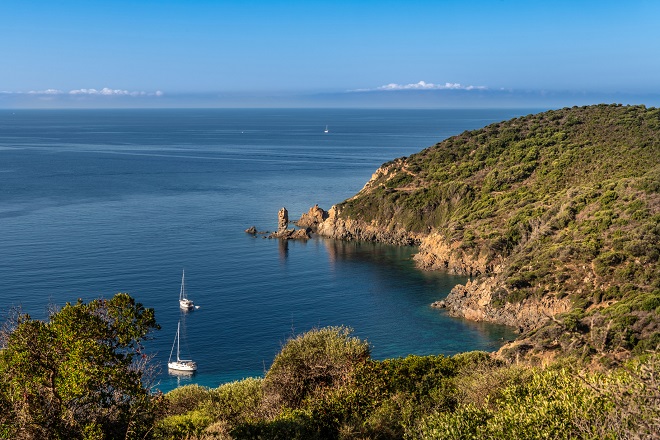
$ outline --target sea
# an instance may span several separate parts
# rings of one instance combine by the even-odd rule
[[[188,383],[211,387],[244,378],[263,376],[287,340],[312,329],[328,326],[346,326],[370,344],[373,359],[481,350],[494,351],[515,334],[507,327],[457,319],[429,306],[467,278],[442,273],[417,270],[412,260],[416,248],[315,238],[305,241],[284,241],[244,233],[252,225],[260,231],[276,230],[278,209],[286,207],[292,220],[316,204],[325,209],[356,194],[381,164],[419,151],[458,133],[534,112],[528,109],[452,110],[298,109],[156,109],[88,110],[5,110],[0,110],[0,312],[3,321],[18,308],[36,319],[46,319],[50,310],[72,301],[111,297],[118,292],[127,292],[146,307],[153,307],[160,327],[145,343],[155,373],[149,385],[164,392]],[[173,375],[166,369],[179,323],[181,357],[196,360],[199,369],[194,375]],[[179,310],[178,298],[184,269],[187,295],[199,307],[190,313]]]

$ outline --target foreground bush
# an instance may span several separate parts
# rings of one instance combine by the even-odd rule
[[[369,344],[351,336],[352,330],[345,327],[328,327],[310,331],[288,341],[275,359],[265,378],[264,386],[267,393],[277,398],[277,403],[292,408],[297,408],[305,399],[314,397],[328,389],[339,385],[347,381],[356,367],[368,359],[370,355]]]
[[[144,438],[149,432],[156,415],[157,396],[152,396],[143,384],[147,358],[142,353],[142,342],[151,330],[158,328],[153,309],[146,309],[127,294],[119,293],[109,300],[95,300],[89,303],[66,304],[61,310],[52,312],[46,322],[31,319],[28,315],[20,315],[2,332],[0,358],[0,437],[16,439],[63,439]]]
[[[285,439],[289,440],[340,439],[440,439],[583,438],[587,439],[652,438],[660,429],[660,398],[658,378],[660,358],[657,354],[648,354],[616,370],[598,373],[583,372],[574,364],[553,364],[545,368],[506,364],[481,351],[452,356],[411,356],[381,361],[365,358],[368,354],[368,344],[350,336],[350,330],[340,327],[313,330],[290,340],[284,347],[264,379],[248,379],[211,390],[193,386],[177,389],[167,395],[169,416],[159,421],[155,438],[172,439]]]
[[[531,439],[543,438],[566,439],[583,438],[588,439],[653,438],[660,430],[660,399],[658,377],[660,362],[657,355],[630,366],[630,368],[605,374],[585,374],[565,369],[534,369],[524,382],[506,386],[497,396],[488,396],[483,405],[471,404],[463,405],[452,412],[439,412],[423,418],[415,429],[407,433],[407,438],[436,439],[462,439],[469,438],[502,439],[520,438]]]
[[[227,433],[237,425],[258,419],[263,396],[262,387],[263,379],[249,378],[243,380],[222,385],[216,389],[209,389],[195,385],[190,385],[175,389],[166,395],[167,412],[169,415],[157,423],[155,430],[156,438],[167,439],[186,438],[192,436],[210,436],[210,438],[229,438]]]

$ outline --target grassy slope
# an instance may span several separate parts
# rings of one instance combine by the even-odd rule
[[[490,306],[496,308],[507,302],[519,302],[529,297],[570,296],[576,308],[554,330],[539,336],[541,345],[548,344],[562,332],[585,334],[595,327],[606,326],[608,330],[590,343],[589,349],[606,350],[633,349],[643,340],[639,350],[660,342],[658,323],[660,300],[659,252],[660,234],[660,109],[641,106],[599,105],[579,108],[575,107],[518,118],[455,136],[409,157],[398,159],[383,166],[381,175],[356,196],[340,205],[341,215],[374,223],[386,228],[402,228],[416,232],[439,231],[449,242],[460,243],[460,252],[493,260],[503,256],[505,261]]]

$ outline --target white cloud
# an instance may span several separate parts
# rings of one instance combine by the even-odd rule
[[[424,81],[419,81],[418,83],[404,84],[400,84],[392,83],[374,88],[370,89],[358,89],[352,91],[385,91],[408,90],[485,90],[488,88],[484,86],[464,86],[459,83],[451,83],[447,82],[444,84],[440,84],[428,83]]]
[[[82,95],[105,96],[162,96],[164,92],[158,91],[152,93],[143,91],[132,91],[117,89],[111,89],[106,87],[99,90],[94,88],[88,89],[77,89],[67,92],[71,95]]]
[[[39,91],[28,91],[27,94],[34,95],[58,95],[63,93],[62,91],[55,89],[45,89],[47,90]]]
[[[154,96],[159,97],[165,94],[159,90],[154,92],[136,91],[132,91],[117,89],[106,88],[98,89],[93,88],[87,89],[84,88],[71,90],[67,92],[56,89],[36,90],[24,92],[16,91],[2,91],[1,93],[11,95],[23,95],[46,96],[62,95],[81,96],[124,96],[141,97]]]

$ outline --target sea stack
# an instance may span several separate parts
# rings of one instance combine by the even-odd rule
[[[278,227],[277,232],[270,234],[269,238],[277,238],[289,240],[290,239],[310,239],[310,232],[311,232],[309,228],[293,229],[288,229],[289,220],[288,215],[288,210],[284,207],[279,210],[278,215]]]
[[[278,215],[278,226],[277,233],[280,234],[285,233],[287,230],[289,221],[288,217],[288,213],[287,208],[283,207],[279,210]]]

